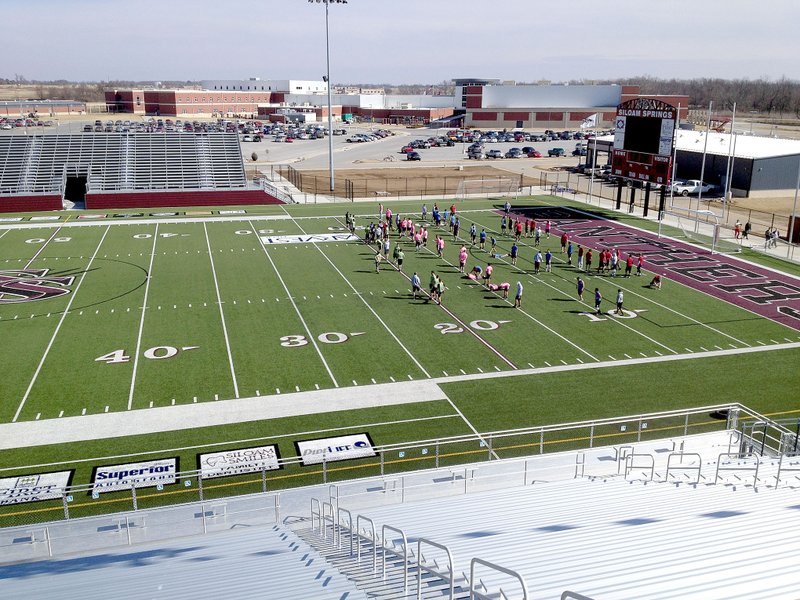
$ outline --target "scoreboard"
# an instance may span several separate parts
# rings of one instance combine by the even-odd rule
[[[665,185],[669,183],[671,174],[674,134],[677,122],[677,108],[656,99],[638,98],[621,104],[617,107],[612,162],[612,173],[622,178]]]

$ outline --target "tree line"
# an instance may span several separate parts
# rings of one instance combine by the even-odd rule
[[[731,111],[735,102],[739,112],[755,111],[763,115],[800,118],[800,82],[783,77],[774,81],[766,78],[750,79],[724,79],[720,78],[668,79],[643,76],[612,80],[575,80],[568,82],[573,85],[590,84],[638,85],[643,95],[688,95],[690,108],[701,109],[707,107],[710,101],[714,101],[714,111]],[[104,91],[117,88],[154,88],[155,82],[128,81],[70,82],[65,80],[49,81],[28,81],[24,76],[16,74],[13,79],[0,79],[0,85],[14,85],[32,88],[37,98],[47,98],[55,100],[75,100],[89,102],[104,102]],[[452,95],[454,91],[453,81],[442,81],[435,84],[349,84],[363,87],[382,88],[386,94],[415,94]],[[200,82],[188,81],[161,81],[158,86],[165,89],[197,86]]]

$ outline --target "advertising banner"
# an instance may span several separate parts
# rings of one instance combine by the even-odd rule
[[[60,498],[64,489],[69,486],[74,470],[40,474],[30,474],[16,477],[0,478],[0,506],[25,503]]]
[[[101,493],[129,489],[133,486],[138,487],[152,487],[175,483],[178,466],[178,458],[166,458],[157,460],[135,463],[97,467],[95,468],[92,481],[93,485],[93,492]]]
[[[327,462],[341,461],[376,456],[371,439],[367,433],[360,433],[350,435],[295,442],[298,453],[302,460],[303,465],[322,464],[323,458]]]
[[[280,469],[278,448],[274,445],[269,445],[202,454],[198,455],[198,467],[201,472],[201,478],[206,479],[257,472],[264,470],[275,470]]]
[[[283,244],[306,243],[344,242],[349,241],[359,240],[358,236],[348,233],[341,233],[339,234],[294,235],[288,236],[262,236],[261,239],[264,244]]]

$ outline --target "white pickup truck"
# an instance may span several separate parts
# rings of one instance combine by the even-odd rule
[[[672,193],[684,196],[693,195],[697,195],[701,193],[705,194],[713,190],[715,186],[703,182],[699,180],[688,180],[684,181],[680,180],[676,180],[672,185]]]

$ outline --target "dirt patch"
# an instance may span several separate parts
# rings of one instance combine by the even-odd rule
[[[535,185],[539,180],[486,165],[464,166],[461,170],[457,166],[435,167],[424,167],[403,164],[394,166],[340,170],[335,172],[336,196],[355,198],[390,196],[451,195],[459,193],[462,181],[472,181],[470,185],[474,193],[492,193],[510,185],[515,187]],[[303,192],[325,194],[329,193],[329,173],[325,170],[294,170],[294,173],[281,173]]]

